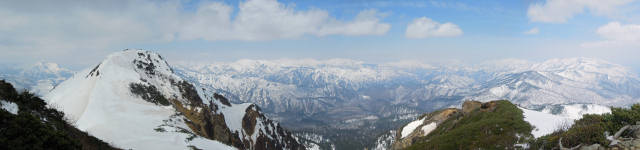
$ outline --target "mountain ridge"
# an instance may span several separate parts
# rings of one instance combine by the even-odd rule
[[[230,104],[224,96],[205,93],[206,89],[199,88],[175,75],[172,68],[159,54],[149,51],[132,49],[112,54],[99,64],[78,73],[52,90],[46,97],[50,105],[57,106],[74,120],[79,129],[88,131],[100,138],[106,139],[120,147],[149,149],[166,148],[177,149],[194,148],[217,149],[304,149],[290,133],[282,128],[279,124],[265,117],[255,105],[249,104]]]

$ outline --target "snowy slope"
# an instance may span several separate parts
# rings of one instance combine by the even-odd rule
[[[19,110],[18,105],[15,103],[9,101],[1,100],[0,101],[0,108],[11,113],[12,114],[17,115]]]
[[[557,105],[554,107],[546,107],[541,111],[530,110],[525,108],[519,107],[523,112],[524,119],[536,128],[532,131],[533,136],[537,138],[551,133],[562,127],[568,127],[572,125],[575,120],[581,119],[583,114],[599,114],[612,113],[609,107],[597,105],[571,104],[573,105]]]
[[[426,117],[423,118],[418,120],[416,120],[411,122],[402,128],[401,137],[402,138],[404,138],[414,131],[417,127],[423,124],[424,120]]]
[[[60,84],[49,94],[45,98],[51,106],[59,109],[65,112],[79,129],[86,131],[121,148],[148,149],[186,149],[192,146],[203,149],[251,149],[263,146],[282,146],[286,148],[297,149],[295,139],[277,124],[261,116],[258,110],[250,104],[230,104],[218,97],[207,96],[203,89],[195,87],[174,74],[173,70],[161,56],[153,52],[141,50],[126,50],[109,56],[97,66],[89,68],[74,75],[68,80]],[[242,123],[243,119],[255,123],[246,125]],[[244,126],[251,128],[254,132],[248,133]],[[275,143],[271,145],[262,145],[258,142]],[[255,116],[250,116],[244,112],[252,112]]]
[[[570,126],[572,125],[574,120],[572,119],[547,113],[531,110],[519,107],[523,112],[524,118],[524,120],[528,122],[532,125],[534,126],[534,130],[532,132],[533,136],[537,138],[551,133],[559,129],[563,126]]]

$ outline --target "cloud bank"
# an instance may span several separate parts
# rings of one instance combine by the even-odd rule
[[[596,30],[596,34],[598,34],[603,40],[599,41],[583,43],[582,46],[584,47],[591,48],[614,47],[625,47],[640,46],[640,24],[622,24],[619,22],[611,22],[607,24],[600,27]]]
[[[232,19],[233,8],[226,4],[215,2],[206,4],[199,6],[195,15],[189,16],[183,28],[178,33],[179,38],[189,40],[195,39],[216,40],[264,40],[294,38],[306,35],[324,36],[331,35],[345,35],[349,36],[370,35],[383,35],[391,28],[390,24],[381,22],[382,16],[375,10],[362,10],[353,20],[347,21],[338,20],[334,17],[330,16],[328,12],[323,10],[315,9],[304,11],[297,11],[291,6],[287,6],[274,0],[251,0],[239,3],[237,15]]]
[[[597,15],[609,16],[616,15],[618,12],[620,7],[626,4],[633,2],[633,0],[547,0],[543,3],[535,3],[530,5],[527,12],[530,21],[534,22],[557,23],[563,23],[574,16],[578,14],[583,13],[587,10],[592,14]]]
[[[291,39],[306,36],[325,36],[334,35],[355,36],[382,35],[388,32],[392,25],[382,22],[384,15],[374,10],[362,10],[352,19],[348,20],[338,19],[324,10],[318,9],[298,10],[292,5],[286,5],[274,0],[249,0],[241,2],[236,7],[222,2],[198,2],[193,6],[183,1],[172,0],[162,1],[140,0],[136,1],[120,0],[74,1],[69,0],[49,1],[0,1],[0,35],[0,50],[7,59],[20,56],[27,57],[39,56],[43,58],[68,53],[83,53],[82,49],[102,50],[125,47],[129,44],[160,43],[184,40],[206,40],[210,41],[227,40],[241,40],[246,41],[263,40]]]
[[[449,22],[442,24],[431,19],[426,17],[422,17],[414,20],[406,27],[405,37],[414,39],[434,37],[454,37],[462,35],[463,31],[455,24]]]

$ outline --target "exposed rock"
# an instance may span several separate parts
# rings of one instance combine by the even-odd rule
[[[98,69],[100,65],[99,63],[97,66],[93,68],[87,76],[86,76],[87,78],[91,76],[99,76],[100,73]]]
[[[612,144],[607,147],[603,146],[599,144],[595,144],[586,146],[582,146],[580,145],[578,146],[580,150],[619,150],[617,149],[624,150],[635,150],[640,149],[640,138],[637,136],[640,135],[640,123],[635,124],[637,125],[628,125],[623,127],[612,136],[610,137],[611,143]],[[622,132],[629,130],[632,131],[632,137],[621,137]],[[563,149],[562,146],[561,149]]]
[[[415,142],[418,138],[426,136],[427,134],[422,131],[424,130],[419,130],[424,126],[433,123],[439,124],[443,122],[453,116],[462,112],[462,110],[454,108],[448,108],[440,111],[433,112],[418,118],[419,119],[423,119],[424,117],[424,120],[421,125],[420,125],[410,134],[406,137],[402,138],[402,130],[404,126],[399,129],[398,130],[396,137],[397,138],[393,144],[392,145],[391,149],[395,150],[404,149],[406,148]]]
[[[592,145],[584,146],[580,147],[580,149],[578,150],[604,150],[606,149],[599,144],[594,144]]]
[[[252,105],[248,107],[244,116],[242,119],[242,129],[250,135],[251,135],[253,134],[253,130],[255,130],[255,127],[257,122],[257,118],[260,117],[260,113],[251,107],[257,107],[254,105]]]
[[[228,106],[232,106],[231,105],[228,99],[221,95],[217,93],[215,93],[214,96],[214,98],[218,100],[223,104]]]
[[[462,110],[464,114],[470,113],[471,112],[476,109],[479,109],[482,105],[482,103],[478,101],[465,101],[462,106]]]
[[[489,101],[491,102],[482,103],[480,111],[494,111],[496,108],[498,102],[496,101]]]
[[[172,100],[177,111],[182,113],[187,119],[184,120],[187,124],[196,134],[209,139],[220,141],[220,142],[234,146],[234,147],[243,148],[247,147],[236,135],[232,134],[229,128],[227,126],[223,114],[214,113],[210,107],[206,107],[198,106],[189,108],[184,106],[181,102],[176,100]],[[198,109],[202,109],[199,112]]]

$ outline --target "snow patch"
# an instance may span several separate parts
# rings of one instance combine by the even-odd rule
[[[6,101],[4,100],[0,100],[1,106],[2,104],[1,108],[15,115],[17,115],[19,110],[19,109],[18,105],[12,102]]]
[[[588,114],[600,114],[611,113],[611,109],[607,106],[598,105],[592,104],[573,104],[569,105],[561,105],[564,107],[561,113],[555,115],[557,115],[569,118],[576,120],[582,118],[583,115]],[[549,108],[546,108],[541,111],[543,112],[550,113],[553,111]]]
[[[402,135],[401,138],[404,138],[414,131],[418,126],[422,124],[426,117],[423,118],[419,120],[416,120],[411,122],[404,127],[403,128],[401,134]]]
[[[224,113],[225,121],[227,125],[231,131],[232,132],[238,131],[240,134],[242,131],[242,120],[245,116],[246,110],[251,104],[252,103],[245,103],[241,104],[235,104],[230,107],[226,107],[220,110]]]
[[[523,111],[524,119],[524,120],[528,122],[536,128],[532,131],[532,135],[536,138],[549,134],[553,132],[563,125],[572,125],[574,120],[570,118],[560,116],[538,111],[530,110],[521,107],[517,107],[519,108]]]
[[[437,125],[436,122],[433,122],[427,125],[425,125],[421,128],[424,134],[424,136],[428,135],[429,133],[435,129],[436,129]]]

